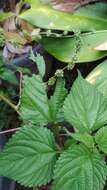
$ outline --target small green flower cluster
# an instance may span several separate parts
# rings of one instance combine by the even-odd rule
[[[0,30],[0,47],[3,47],[5,44],[5,40],[4,31],[1,27]]]

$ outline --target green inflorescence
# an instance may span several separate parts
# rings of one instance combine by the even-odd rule
[[[3,47],[5,44],[5,40],[4,31],[1,27],[0,30],[0,47]]]

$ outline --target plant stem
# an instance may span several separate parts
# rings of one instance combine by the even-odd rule
[[[60,126],[56,124],[54,124],[52,128],[52,130],[56,139],[58,139],[60,128]]]
[[[13,128],[15,129],[11,129],[3,131],[0,132],[0,136],[2,134],[5,134],[17,131],[21,128]]]
[[[0,99],[4,101],[6,103],[18,113],[19,116],[20,114],[20,113],[17,108],[17,106],[12,103],[9,99],[2,95],[0,95]]]
[[[20,72],[20,79],[19,92],[19,101],[16,107],[17,107],[17,110],[19,108],[20,104],[21,97],[22,91],[22,84],[23,74],[20,70],[19,74]]]
[[[65,131],[67,135],[72,137],[72,133],[66,128],[64,126],[63,130]]]

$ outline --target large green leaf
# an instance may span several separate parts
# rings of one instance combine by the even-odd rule
[[[106,164],[97,152],[92,151],[94,152],[89,151],[86,147],[79,145],[74,145],[76,146],[70,148],[62,154],[58,161],[57,161],[54,174],[54,180],[53,190],[99,190],[103,189],[106,178],[107,168],[106,169]]]
[[[63,114],[61,110],[63,105],[63,103],[67,94],[67,90],[65,88],[65,82],[63,78],[58,78],[56,84],[55,92],[54,93],[50,100],[50,105],[52,112],[54,121],[55,120],[62,120]]]
[[[96,31],[88,33],[81,34],[77,36],[67,37],[57,38],[57,39],[54,37],[43,37],[41,41],[41,42],[46,50],[52,55],[59,60],[65,62],[71,62],[75,59],[75,63],[87,62],[94,61],[106,56],[107,55],[107,51],[98,51],[94,49],[96,46],[104,42],[107,38],[107,30],[104,31]]]
[[[39,0],[25,0],[31,4],[31,9],[28,10],[21,14],[20,17],[21,18],[36,26],[41,28],[52,29],[62,30],[71,31],[78,31],[76,30],[82,31],[99,30],[103,29],[107,29],[107,16],[105,13],[105,6],[107,9],[107,5],[105,4],[98,5],[101,7],[99,9],[96,4],[94,5],[90,5],[90,8],[88,6],[88,10],[89,9],[94,6],[98,12],[91,15],[89,11],[87,13],[87,6],[85,12],[80,10],[80,15],[78,11],[75,14],[67,13],[53,9],[50,5],[44,4]],[[101,16],[102,14],[102,18]]]
[[[95,140],[100,150],[107,154],[107,127],[104,127],[100,129],[99,130],[96,134],[95,136]]]
[[[87,81],[96,86],[96,87],[105,97],[106,99],[107,97],[107,60],[103,62],[96,67],[95,68],[86,78]]]
[[[38,75],[34,75],[31,77],[26,76],[25,75],[23,84],[24,86],[21,99],[21,106],[20,111],[21,109],[21,115],[24,120],[27,120],[31,122],[36,124],[40,124],[45,125],[47,123],[51,122],[51,114],[48,100],[44,84],[41,77]]]
[[[99,2],[96,3],[91,5],[89,3],[87,6],[83,6],[74,13],[75,14],[79,16],[83,16],[81,15],[88,16],[90,18],[99,19],[101,21],[102,20],[106,20],[107,18],[106,9],[107,11],[107,4]]]
[[[79,75],[75,82],[74,83],[69,95],[68,96],[66,99],[64,103],[64,107],[63,107],[65,119],[72,125],[76,128],[81,132],[86,131],[92,131],[101,127],[105,124],[107,123],[107,103],[105,99],[101,93],[92,85],[89,83]]]
[[[33,127],[29,126],[25,126],[18,132],[14,135],[6,145],[3,151],[0,155],[0,176],[4,176],[8,177],[17,181],[21,184],[29,187],[39,185],[43,185],[47,183],[52,179],[53,173],[53,169],[55,162],[56,158],[55,157],[55,143],[53,135],[48,129],[41,127],[37,127],[33,126]]]

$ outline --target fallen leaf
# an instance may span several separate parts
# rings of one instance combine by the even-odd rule
[[[23,37],[17,33],[15,32],[7,32],[5,31],[4,33],[6,41],[8,42],[22,44],[20,45],[25,45],[27,42],[27,40]]]

